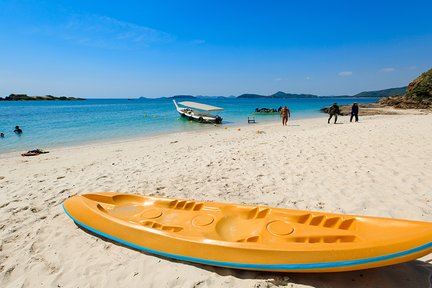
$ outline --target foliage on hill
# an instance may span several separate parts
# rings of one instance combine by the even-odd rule
[[[431,69],[423,73],[409,84],[405,96],[390,97],[381,99],[379,103],[384,106],[394,106],[395,108],[410,109],[432,109],[432,69]]]
[[[429,70],[423,73],[417,78],[409,84],[407,91],[405,96],[410,99],[421,101],[425,100],[431,102],[432,100],[432,69]]]
[[[407,86],[403,86],[405,87],[393,88],[380,90],[374,91],[364,91],[353,96],[356,97],[386,97],[400,95],[404,95],[407,89]]]

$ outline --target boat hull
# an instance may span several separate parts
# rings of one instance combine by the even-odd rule
[[[183,118],[193,121],[201,123],[212,124],[221,124],[223,119],[222,118],[218,116],[212,117],[208,117],[191,114],[185,113],[181,111],[178,111],[179,115]]]
[[[217,124],[221,124],[223,119],[219,115],[215,115],[207,113],[203,113],[189,108],[182,108],[178,106],[176,101],[174,99],[173,102],[175,106],[177,111],[183,119],[184,118],[185,118],[191,121],[195,121],[201,123]],[[224,110],[221,108],[207,105],[198,103],[189,102],[179,102],[181,103],[190,105],[192,104],[196,107],[200,108],[201,109],[211,109]]]
[[[94,233],[125,245],[147,252],[171,258],[198,263],[233,268],[253,270],[305,272],[337,272],[371,268],[400,263],[416,259],[432,252],[432,224],[424,222],[323,213],[254,206],[225,204],[104,192],[71,197],[65,201],[64,208],[67,214],[80,226]]]

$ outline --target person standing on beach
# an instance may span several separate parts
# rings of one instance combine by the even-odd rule
[[[329,114],[328,123],[330,123],[330,121],[333,116],[335,117],[334,124],[336,124],[337,120],[337,116],[340,115],[340,110],[338,105],[336,104],[338,103],[333,103],[333,105],[329,108],[328,112]]]
[[[350,122],[352,122],[353,117],[355,117],[355,122],[358,122],[358,118],[359,108],[358,103],[353,103],[352,107],[351,112]]]
[[[286,107],[288,106],[284,106],[280,111],[280,114],[282,118],[282,122],[283,126],[287,126],[288,119],[290,116],[290,110]]]

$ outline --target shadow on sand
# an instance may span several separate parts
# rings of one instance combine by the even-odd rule
[[[95,233],[77,224],[78,227],[85,232],[112,244],[136,251],[146,255],[157,257],[168,261],[196,267],[196,268],[215,273],[221,276],[231,276],[239,279],[258,280],[263,281],[265,286],[260,285],[255,287],[266,288],[275,287],[292,287],[289,285],[304,285],[319,288],[357,288],[368,287],[391,288],[432,288],[432,258],[424,262],[416,260],[400,264],[383,267],[357,271],[326,273],[296,273],[243,270],[212,266],[189,262],[152,254],[120,243]]]

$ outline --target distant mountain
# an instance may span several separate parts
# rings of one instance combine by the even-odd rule
[[[280,91],[278,91],[278,92],[269,96],[271,98],[318,98],[318,96],[317,95],[309,94],[297,94],[287,93]]]
[[[243,94],[236,97],[239,98],[268,98],[268,96],[261,95],[257,94]]]
[[[249,93],[244,94],[237,96],[213,96],[199,95],[195,96],[189,95],[176,95],[168,97],[162,97],[158,99],[186,99],[190,100],[197,99],[233,99],[231,98],[248,99],[264,98],[269,99],[278,99],[301,98],[324,98],[328,97],[345,98],[371,97],[375,97],[375,98],[392,96],[397,95],[404,95],[406,91],[407,87],[406,87],[393,88],[381,90],[373,91],[366,91],[353,95],[325,96],[320,96],[312,94],[299,94],[287,93],[280,91],[270,95],[264,95]],[[139,99],[152,99],[150,98],[140,97]]]
[[[271,95],[265,96],[266,95],[252,94],[243,94],[237,97],[238,98],[274,98],[278,99],[295,98],[318,98],[319,96],[311,94],[295,94],[287,93],[280,91],[277,92]]]
[[[233,96],[209,96],[199,95],[194,97],[197,97],[195,98],[202,99],[221,99],[230,98]]]
[[[208,96],[200,95],[196,96],[188,95],[174,95],[176,96],[167,97],[163,97],[161,98],[176,99],[218,99],[231,98],[235,98],[235,96]]]
[[[393,88],[381,90],[371,91],[365,91],[357,94],[352,97],[386,97],[399,95],[403,95],[406,93],[407,87],[408,86],[403,86],[405,87]]]
[[[190,95],[174,95],[176,96],[167,97],[170,99],[196,99],[197,97]]]

